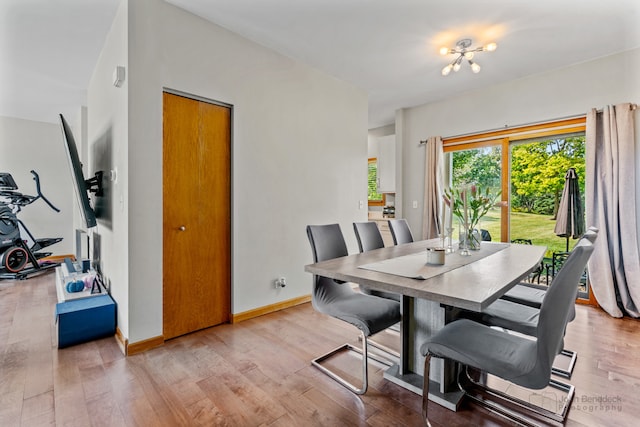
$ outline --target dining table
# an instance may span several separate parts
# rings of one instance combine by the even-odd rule
[[[400,325],[400,360],[384,372],[384,378],[418,394],[422,394],[424,357],[420,354],[420,346],[446,324],[459,318],[462,311],[481,312],[538,267],[546,251],[546,247],[542,246],[496,242],[482,242],[478,250],[463,252],[457,249],[446,253],[443,264],[428,264],[427,260],[434,260],[428,253],[443,244],[440,238],[387,247],[307,265],[304,271],[343,282],[346,287],[354,283],[375,290],[399,294],[402,318]],[[456,382],[456,364],[450,361],[435,358],[431,361],[429,399],[452,410],[456,411],[463,395]]]

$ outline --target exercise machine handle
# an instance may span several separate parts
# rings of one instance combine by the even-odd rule
[[[37,195],[36,199],[39,198],[43,199],[54,211],[59,212],[61,211],[56,207],[41,193],[40,182],[38,174],[33,170],[32,170],[30,171],[36,184],[36,187]]]

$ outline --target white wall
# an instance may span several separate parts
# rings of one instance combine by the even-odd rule
[[[381,137],[395,134],[395,124],[390,124],[392,125],[388,125],[368,130],[368,156],[369,158],[378,156],[378,138]]]
[[[129,336],[130,321],[129,316],[129,221],[126,202],[128,198],[128,147],[129,143],[128,132],[128,59],[127,2],[123,1],[119,7],[90,81],[88,91],[88,109],[87,122],[89,146],[87,150],[88,164],[94,165],[95,148],[109,145],[112,168],[117,171],[116,182],[104,181],[106,196],[110,201],[110,221],[98,219],[98,225],[90,231],[94,238],[96,233],[100,239],[100,269],[104,274],[112,295],[118,304],[117,317],[118,327],[125,337]],[[112,84],[113,72],[116,66],[124,66],[126,70],[124,82],[119,89]]]
[[[128,222],[128,251],[124,242],[112,247],[105,256],[115,260],[118,251],[127,252],[128,277],[120,277],[120,265],[104,265],[105,274],[111,277],[114,289],[123,286],[128,288],[128,328],[125,333],[132,343],[162,334],[162,89],[168,88],[233,105],[232,178],[233,197],[232,208],[232,312],[237,313],[310,294],[312,276],[304,272],[304,265],[313,261],[305,230],[307,224],[340,222],[351,252],[358,251],[351,223],[366,220],[367,97],[364,92],[307,66],[271,51],[160,0],[128,0],[128,68],[128,118],[121,117],[120,102],[100,101],[100,97],[110,89],[107,83],[94,77],[89,90],[89,117],[119,129],[128,120],[127,134],[114,143],[128,152],[122,156],[129,166],[125,176],[120,172],[121,185],[126,185],[124,221]],[[95,75],[111,73],[115,62],[101,59]],[[287,276],[288,287],[276,290],[272,281],[279,276]],[[90,135],[96,135],[95,122],[90,122]],[[120,235],[119,225],[114,223],[114,238]]]
[[[401,144],[398,149],[401,154],[397,157],[398,167],[402,169],[401,186],[397,184],[400,194],[396,204],[402,203],[402,212],[414,230],[422,230],[422,216],[424,161],[423,146],[419,146],[418,142],[430,136],[451,136],[584,114],[591,109],[625,102],[640,103],[640,49],[603,58],[597,60],[475,91],[454,98],[398,111],[396,115],[396,135]],[[640,113],[636,113],[636,146],[640,147]],[[418,200],[418,209],[412,209],[412,200]],[[640,155],[639,147],[636,154]]]
[[[70,171],[64,148],[61,125],[0,116],[0,172],[7,172],[12,175],[21,193],[36,196],[35,182],[30,171],[35,170],[40,177],[42,193],[62,212],[56,213],[43,201],[39,200],[26,207],[18,214],[18,218],[23,221],[35,238],[64,237],[62,241],[44,250],[56,254],[75,254],[73,226],[73,213],[76,208]]]

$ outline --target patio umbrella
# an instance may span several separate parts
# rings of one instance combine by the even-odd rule
[[[569,168],[566,173],[565,178],[565,183],[559,205],[554,233],[560,237],[566,237],[566,251],[569,252],[569,237],[576,239],[580,237],[584,232],[585,228],[584,215],[584,209],[581,198],[578,177],[574,168]]]

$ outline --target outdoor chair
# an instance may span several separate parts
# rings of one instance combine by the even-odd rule
[[[516,335],[467,319],[456,320],[448,324],[430,338],[421,346],[420,351],[425,357],[423,380],[422,414],[425,424],[429,425],[428,412],[429,373],[431,357],[446,358],[461,364],[459,383],[465,395],[482,405],[512,420],[532,426],[530,419],[564,423],[575,393],[574,386],[557,381],[551,377],[553,360],[562,346],[565,330],[575,298],[577,282],[593,250],[593,245],[585,239],[576,247],[558,275],[555,284],[549,289],[538,313],[533,339]],[[487,373],[526,388],[538,390],[551,386],[567,393],[562,410],[558,413],[490,388],[486,384]],[[477,377],[471,374],[470,369],[478,370],[481,374]],[[473,392],[479,392],[482,397]]]
[[[528,282],[522,282],[521,285],[526,285],[533,284],[534,280],[539,284],[540,282],[540,278],[542,274],[545,270],[545,264],[544,259],[533,272],[531,272],[526,280]],[[511,240],[511,243],[516,244],[522,244],[531,245],[533,244],[531,239],[523,238],[516,238]],[[531,287],[535,287],[535,285]]]
[[[551,283],[555,276],[557,271],[559,271],[571,252],[561,251],[558,252],[553,252],[552,255],[551,261],[546,267],[546,275],[547,283]]]
[[[390,361],[368,354],[368,337],[398,323],[401,319],[399,302],[354,291],[350,284],[321,276],[313,275],[312,304],[317,311],[356,326],[361,332],[362,351],[347,343],[313,360],[312,364],[330,377],[356,394],[364,394],[368,387],[368,357],[372,358],[387,365],[391,365]],[[339,224],[334,224],[328,225],[307,225],[307,234],[312,250],[314,262],[319,262],[349,255]],[[362,386],[358,388],[320,363],[343,350],[351,350],[361,354],[362,358]]]
[[[530,239],[520,238],[516,238],[511,240],[511,243],[518,244],[523,244],[532,245],[532,240]]]

